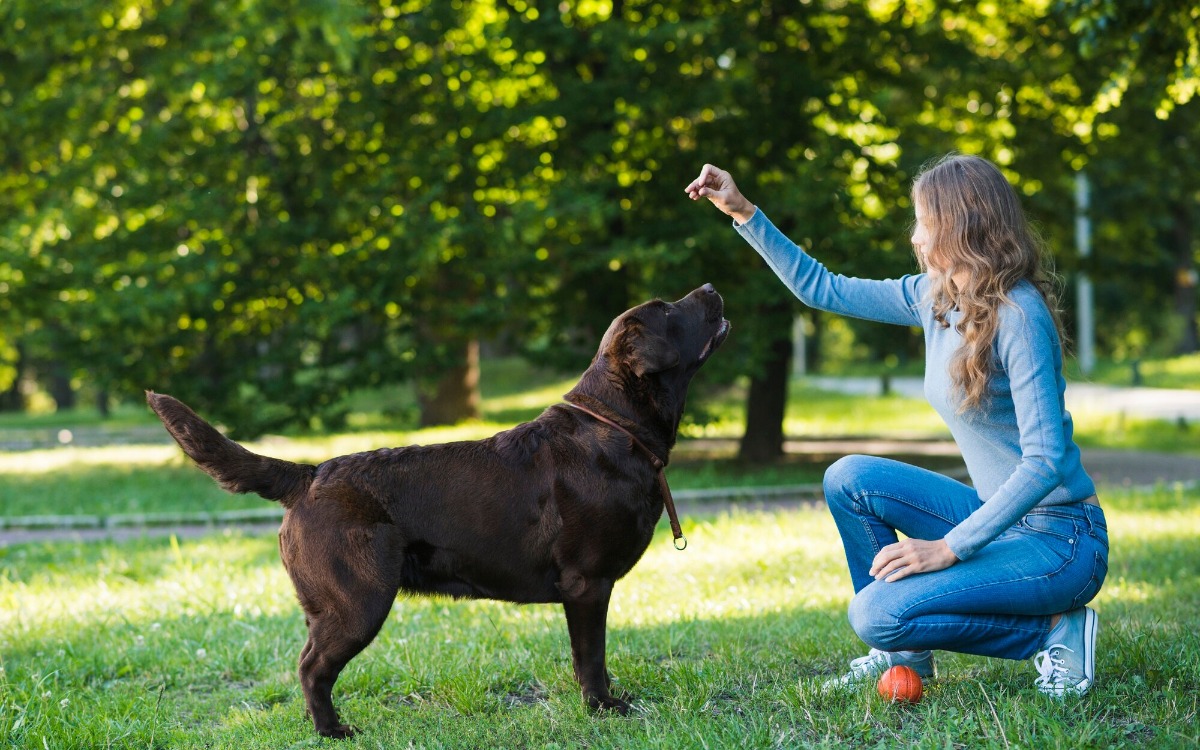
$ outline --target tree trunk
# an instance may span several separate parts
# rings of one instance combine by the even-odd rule
[[[60,363],[54,363],[50,365],[49,386],[50,395],[55,402],[57,411],[61,412],[73,409],[77,402],[76,395],[71,385],[71,379],[66,367]]]
[[[420,422],[422,427],[453,424],[480,416],[481,397],[479,387],[479,343],[476,338],[462,343],[461,363],[448,371],[432,386],[419,386]]]
[[[1187,206],[1180,204],[1173,204],[1170,210],[1172,222],[1170,233],[1170,240],[1175,260],[1175,276],[1174,307],[1181,324],[1181,329],[1175,350],[1176,354],[1189,354],[1200,351],[1200,332],[1197,325],[1197,286],[1198,276],[1194,258],[1191,220]]]
[[[751,378],[746,410],[746,431],[740,443],[739,460],[750,463],[767,463],[776,461],[783,456],[783,426],[793,348],[789,325],[781,324],[773,328],[777,333],[769,345],[767,355],[760,372]],[[789,310],[788,305],[771,305],[767,314],[768,319],[789,320]]]
[[[825,313],[815,309],[811,311],[812,333],[807,338],[808,351],[806,353],[806,359],[808,367],[808,374],[819,374],[823,367],[823,334],[826,320]]]
[[[23,412],[25,408],[24,398],[21,387],[25,369],[25,361],[24,348],[20,342],[15,344],[16,359],[12,364],[15,372],[11,385],[0,393],[0,412]]]

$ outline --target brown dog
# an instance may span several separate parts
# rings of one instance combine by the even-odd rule
[[[399,591],[522,602],[562,602],[567,620],[575,675],[591,708],[628,711],[628,704],[612,695],[605,660],[606,617],[612,586],[642,557],[665,504],[651,452],[665,463],[673,446],[690,379],[730,332],[721,298],[708,283],[673,304],[655,299],[625,312],[610,325],[590,366],[564,400],[584,408],[552,405],[536,419],[484,440],[381,450],[342,456],[314,466],[260,456],[229,440],[175,398],[148,392],[148,402],[185,452],[230,493],[256,493],[287,508],[279,533],[280,553],[306,616],[309,637],[300,657],[299,674],[308,709],[320,735],[346,738],[354,730],[341,722],[331,700],[332,687],[344,666],[376,637]]]

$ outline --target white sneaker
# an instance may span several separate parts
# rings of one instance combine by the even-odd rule
[[[924,680],[936,679],[936,668],[932,651],[911,651],[887,652],[872,648],[868,655],[851,660],[849,672],[839,677],[831,678],[822,684],[823,691],[854,687],[861,684],[874,681],[890,667],[901,665],[911,667]]]
[[[1070,695],[1084,695],[1095,682],[1095,646],[1098,627],[1098,619],[1095,611],[1088,607],[1083,607],[1064,614],[1058,623],[1046,637],[1046,647],[1033,657],[1040,676],[1035,681],[1038,690],[1049,697],[1061,698]]]

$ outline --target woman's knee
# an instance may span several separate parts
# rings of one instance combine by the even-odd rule
[[[871,472],[875,457],[860,455],[847,455],[837,460],[828,467],[823,477],[823,489],[827,502],[831,504],[845,504],[852,501],[855,495],[864,488],[867,483],[863,481]]]
[[[873,594],[875,590],[873,586],[869,586],[858,593],[851,602],[848,612],[848,618],[852,628],[862,641],[872,647],[885,651],[902,650],[906,648],[904,643],[905,629],[903,620]]]

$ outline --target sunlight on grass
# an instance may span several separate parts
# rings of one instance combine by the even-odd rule
[[[1124,449],[1166,453],[1195,453],[1200,451],[1200,428],[1193,424],[1181,424],[1160,420],[1129,418],[1124,415],[1087,409],[1072,410],[1072,415],[1076,429],[1075,436],[1080,446]]]
[[[516,410],[539,409],[562,401],[562,396],[571,390],[578,381],[578,377],[571,377],[509,395],[495,396],[488,398],[484,407],[485,412],[503,412]]]
[[[476,421],[448,427],[431,428],[412,432],[373,432],[338,434],[329,436],[288,438],[272,437],[242,443],[247,449],[260,454],[297,461],[318,462],[337,455],[407,445],[423,445],[487,437],[513,425]],[[160,445],[141,444],[99,447],[69,447],[18,452],[0,452],[0,477],[6,474],[40,474],[55,473],[71,467],[95,466],[151,467],[186,461],[181,450],[171,442]]]
[[[238,616],[286,613],[295,610],[295,600],[273,545],[264,546],[265,540],[232,536],[214,536],[201,541],[174,543],[168,537],[135,545],[126,550],[103,546],[62,545],[65,554],[46,559],[42,556],[54,546],[0,551],[0,569],[4,574],[4,585],[0,586],[0,630],[8,638],[36,633],[43,637],[66,638],[80,627],[92,627],[98,613],[109,621],[134,626],[217,612]]]
[[[801,746],[815,744],[1000,746],[993,711],[1013,746],[1044,745],[1047,737],[1078,734],[1085,723],[1090,745],[1121,745],[1132,721],[1164,746],[1193,740],[1194,701],[1182,697],[1200,687],[1200,646],[1191,630],[1200,600],[1193,553],[1200,530],[1200,491],[1114,492],[1105,500],[1114,545],[1109,580],[1094,604],[1102,616],[1104,680],[1088,700],[1050,707],[1033,692],[1029,664],[947,654],[943,678],[920,706],[896,714],[874,700],[870,690],[834,700],[812,686],[863,650],[844,619],[851,591],[837,532],[821,506],[774,512],[734,511],[684,515],[687,551],[674,550],[664,523],[636,569],[615,587],[609,618],[609,663],[619,688],[637,695],[639,711],[628,719],[599,720],[584,710],[571,671],[566,629],[560,606],[401,597],[377,641],[346,670],[336,689],[342,710],[370,733],[347,747],[406,746],[412,738],[438,737],[439,747],[520,746],[663,747],[662,736],[700,738],[707,745]],[[157,538],[118,544],[51,543],[0,548],[0,733],[18,746],[290,747],[312,739],[294,671],[304,634],[303,618],[277,554],[275,537],[229,533],[192,541]]]
[[[756,613],[826,608],[849,601],[849,580],[841,560],[841,545],[829,514],[821,507],[776,514],[746,513],[738,510],[715,517],[690,519],[683,525],[690,546],[682,553],[660,539],[648,549],[642,561],[615,591],[610,621],[640,626],[667,623],[679,619],[719,619],[751,616]]]
[[[800,398],[791,400],[785,424],[785,434],[792,436],[852,437],[864,435],[899,438],[950,438],[949,430],[939,416],[925,400],[894,396],[872,398],[850,397],[811,391]]]
[[[0,451],[0,474],[41,474],[55,472],[71,466],[98,466],[102,465],[147,466],[160,465],[181,455],[179,449],[172,444],[152,445],[135,445],[100,447],[68,447],[18,452]]]
[[[0,629],[6,639],[33,634],[67,637],[77,626],[88,625],[97,612],[130,625],[221,612],[235,617],[285,614],[296,609],[289,581],[277,557],[273,540],[232,534],[195,541],[147,540],[122,551],[116,546],[54,545],[0,550]],[[678,552],[660,533],[637,568],[617,588],[610,622],[637,625],[668,623],[681,617],[707,619],[797,608],[824,607],[847,600],[840,546],[832,523],[824,509],[812,508],[774,514],[739,512],[687,519],[688,551]],[[513,608],[509,614],[522,620],[533,608]],[[797,586],[800,572],[805,577],[802,592]],[[417,599],[427,605],[445,600]]]
[[[1147,387],[1178,389],[1200,389],[1200,353],[1165,358],[1148,358],[1117,361],[1102,359],[1098,361],[1092,373],[1085,377],[1080,373],[1077,360],[1072,359],[1069,363],[1069,376],[1072,381],[1089,382],[1120,386],[1139,385]],[[1140,379],[1139,383],[1134,382],[1135,365]]]

